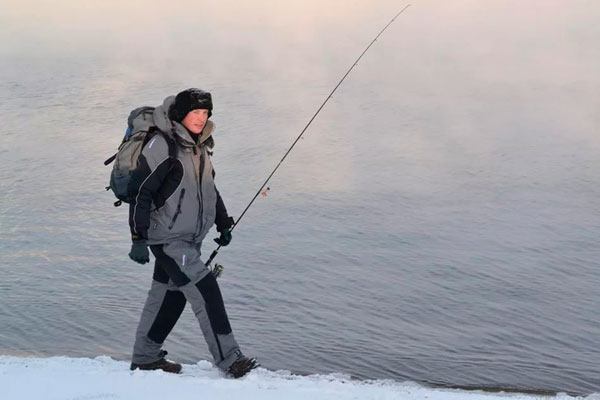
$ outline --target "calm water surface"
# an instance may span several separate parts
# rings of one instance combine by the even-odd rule
[[[600,392],[600,204],[600,76],[600,5],[589,1],[530,1],[416,2],[390,27],[335,95],[270,184],[270,195],[259,198],[236,230],[232,244],[217,259],[227,268],[220,281],[234,329],[245,352],[257,356],[265,367],[305,373],[342,372],[361,378],[388,378],[448,385],[557,390],[581,393]],[[0,112],[3,128],[0,145],[0,354],[92,356],[103,354],[128,360],[138,319],[150,283],[151,268],[130,262],[126,207],[113,208],[111,195],[104,191],[109,171],[102,163],[119,143],[129,109],[142,105],[159,105],[164,97],[194,85],[212,91],[215,103],[217,182],[231,214],[238,215],[332,87],[375,34],[404,4],[358,1],[264,2],[183,3],[178,8],[159,2],[151,8],[108,1],[94,7],[70,0],[46,6],[12,1],[0,17]],[[191,363],[210,356],[189,308],[165,345],[175,360]],[[205,254],[213,250],[212,240],[205,241]]]

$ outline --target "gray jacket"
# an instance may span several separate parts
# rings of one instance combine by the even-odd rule
[[[213,121],[208,121],[196,144],[184,126],[169,119],[168,114],[169,107],[173,104],[175,96],[165,98],[163,105],[155,108],[153,116],[155,125],[162,134],[155,134],[144,147],[138,161],[138,166],[132,174],[129,190],[131,200],[129,220],[133,240],[146,239],[148,244],[162,244],[177,240],[182,240],[200,243],[216,221],[218,231],[229,228],[233,221],[227,216],[227,212],[214,182],[214,172],[210,158],[213,142],[211,135],[215,127]],[[169,141],[175,141],[177,152],[176,158],[169,157]]]

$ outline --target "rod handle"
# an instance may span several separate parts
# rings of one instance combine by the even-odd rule
[[[216,250],[214,250],[205,264],[206,267],[210,267],[211,264],[214,259],[218,253],[218,251]]]

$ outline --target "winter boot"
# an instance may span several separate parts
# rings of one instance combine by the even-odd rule
[[[178,374],[180,373],[182,368],[181,364],[176,363],[168,361],[164,357],[168,354],[166,350],[161,350],[160,354],[161,358],[154,362],[145,364],[141,364],[131,363],[130,369],[133,370],[137,369],[144,370],[156,370],[160,369],[166,372]]]
[[[240,356],[228,369],[227,372],[235,378],[239,378],[242,377],[252,370],[256,368],[261,365],[253,358],[249,358],[244,356]]]

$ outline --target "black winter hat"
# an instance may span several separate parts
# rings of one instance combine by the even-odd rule
[[[209,117],[211,116],[213,107],[211,93],[195,88],[190,88],[177,94],[175,101],[171,106],[169,110],[169,118],[174,121],[181,122],[190,111],[197,109],[209,109]]]

